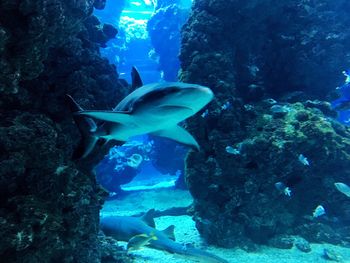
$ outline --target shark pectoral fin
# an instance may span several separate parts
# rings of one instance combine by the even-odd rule
[[[151,209],[145,213],[141,218],[141,220],[149,226],[155,228],[154,214],[155,210],[153,209]]]
[[[87,157],[93,150],[98,140],[98,138],[94,136],[88,136],[82,138],[78,146],[74,151],[73,154],[72,159],[75,160],[81,159]]]
[[[81,111],[77,113],[76,114],[93,118],[99,120],[110,122],[119,123],[123,123],[123,124],[132,122],[132,116],[128,113],[130,112],[107,111],[104,111],[100,110],[102,111]]]
[[[162,231],[168,238],[173,240],[174,242],[175,240],[175,236],[174,232],[175,226],[173,225],[171,225]]]
[[[159,130],[155,132],[149,134],[154,135],[171,139],[180,143],[188,146],[194,149],[199,151],[200,148],[197,142],[189,132],[188,132],[183,128],[179,126],[175,126],[170,128],[162,130]]]

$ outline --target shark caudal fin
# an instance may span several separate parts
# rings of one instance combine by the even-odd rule
[[[95,146],[99,138],[93,135],[96,131],[97,127],[96,123],[90,118],[83,116],[75,114],[77,112],[84,111],[80,106],[71,96],[67,94],[66,97],[66,101],[70,108],[70,110],[73,114],[73,118],[80,132],[82,137],[78,147],[74,150],[72,158],[74,160],[81,159],[87,157],[91,153]]]

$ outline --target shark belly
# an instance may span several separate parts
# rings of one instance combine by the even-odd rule
[[[143,114],[136,114],[132,116],[132,121],[127,123],[109,123],[109,131],[107,137],[115,139],[121,141],[127,141],[131,137],[139,135],[148,134],[161,130],[166,130],[173,127],[177,125],[178,122],[183,120],[183,118],[174,118],[174,116],[164,115],[162,117],[161,113],[155,114],[152,112],[146,112]]]

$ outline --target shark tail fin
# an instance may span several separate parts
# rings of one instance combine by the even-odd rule
[[[175,226],[173,225],[171,225],[162,231],[168,238],[173,240],[174,242],[175,240],[175,236],[174,232]]]
[[[90,118],[83,116],[75,114],[74,113],[79,112],[83,110],[80,106],[71,96],[67,94],[66,96],[66,100],[71,112],[72,112],[74,121],[78,128],[80,132],[82,137],[80,142],[77,148],[73,151],[72,159],[75,160],[81,159],[87,157],[91,153],[95,146],[99,138],[94,135],[95,130],[96,132],[97,127],[96,123]]]
[[[145,213],[141,218],[141,220],[147,224],[149,226],[155,228],[155,224],[154,217],[155,209],[151,209]]]

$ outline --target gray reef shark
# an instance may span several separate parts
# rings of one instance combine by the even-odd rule
[[[207,263],[227,263],[229,262],[215,255],[196,248],[175,242],[174,230],[174,226],[172,225],[162,231],[155,229],[155,223],[153,217],[154,210],[152,209],[147,212],[144,216],[140,217],[116,216],[102,216],[100,220],[100,227],[106,236],[110,236],[119,241],[130,241],[141,236],[150,237],[155,237],[153,238],[148,238],[147,246],[160,250],[180,255],[187,259],[191,259],[198,262]]]
[[[67,94],[71,110],[74,114],[74,119],[83,137],[80,147],[79,153],[74,154],[79,158],[84,158],[93,150],[97,142],[102,138],[106,143],[111,140],[115,140],[123,143],[133,136],[145,134],[149,134],[168,138],[195,149],[199,150],[199,145],[189,132],[180,126],[178,124],[195,114],[210,102],[214,97],[213,93],[209,88],[195,84],[190,84],[179,82],[162,82],[143,85],[142,81],[137,71],[133,67],[132,76],[132,87],[137,88],[122,100],[113,110],[84,110]],[[95,120],[100,121],[100,125],[96,124]]]

